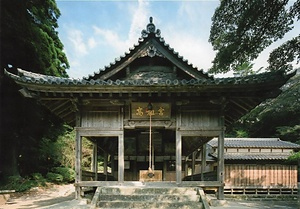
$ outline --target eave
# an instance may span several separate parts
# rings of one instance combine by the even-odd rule
[[[150,98],[155,98],[162,101],[171,101],[176,102],[180,100],[191,101],[198,105],[202,102],[206,101],[205,108],[214,104],[220,105],[220,99],[225,99],[226,106],[224,110],[225,118],[225,125],[231,124],[266,99],[278,96],[280,92],[280,87],[295,73],[287,74],[282,71],[266,73],[242,78],[224,78],[212,80],[194,79],[188,80],[167,80],[157,83],[147,80],[138,81],[134,80],[130,81],[112,80],[90,80],[78,79],[60,78],[32,73],[19,69],[17,75],[11,73],[5,70],[5,74],[12,78],[15,82],[21,86],[23,95],[29,97],[33,97],[37,99],[50,110],[73,126],[78,100],[94,100],[109,101],[143,100],[147,101]]]

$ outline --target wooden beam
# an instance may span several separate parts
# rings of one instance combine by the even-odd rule
[[[123,131],[119,130],[107,130],[107,128],[104,129],[106,130],[102,130],[98,128],[91,128],[79,127],[74,128],[79,131],[81,136],[89,137],[90,136],[95,136],[108,137],[112,137],[116,136],[117,137],[121,134],[123,134]]]

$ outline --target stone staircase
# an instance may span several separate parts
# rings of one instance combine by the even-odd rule
[[[186,187],[181,187],[145,186],[143,187],[139,186],[107,186],[103,187],[98,187],[92,202],[92,204],[95,204],[96,208],[148,208],[155,208],[173,209],[177,208],[184,209],[198,208],[201,209],[203,208],[202,203],[200,200],[200,196],[198,193],[196,188]]]

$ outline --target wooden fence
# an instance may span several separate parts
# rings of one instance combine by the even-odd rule
[[[254,187],[259,188],[263,187],[286,188],[297,188],[297,165],[282,165],[278,164],[260,165],[234,164],[236,165],[225,165],[225,185],[227,188],[238,187]]]

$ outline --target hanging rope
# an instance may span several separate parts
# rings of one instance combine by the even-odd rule
[[[152,155],[151,157],[152,151],[152,126],[151,121],[152,123],[151,116],[151,112],[150,115],[150,121],[149,125],[150,123],[149,132],[149,171],[152,171]]]
[[[153,164],[154,158],[153,160],[152,162],[152,158],[154,155],[154,151],[152,156],[152,150],[155,151],[152,148],[152,115],[154,114],[152,108],[153,110],[153,107],[151,103],[149,102],[148,106],[147,107],[148,112],[149,116],[149,162],[148,175],[151,179],[154,175],[154,171],[153,173],[154,166],[154,162]]]

